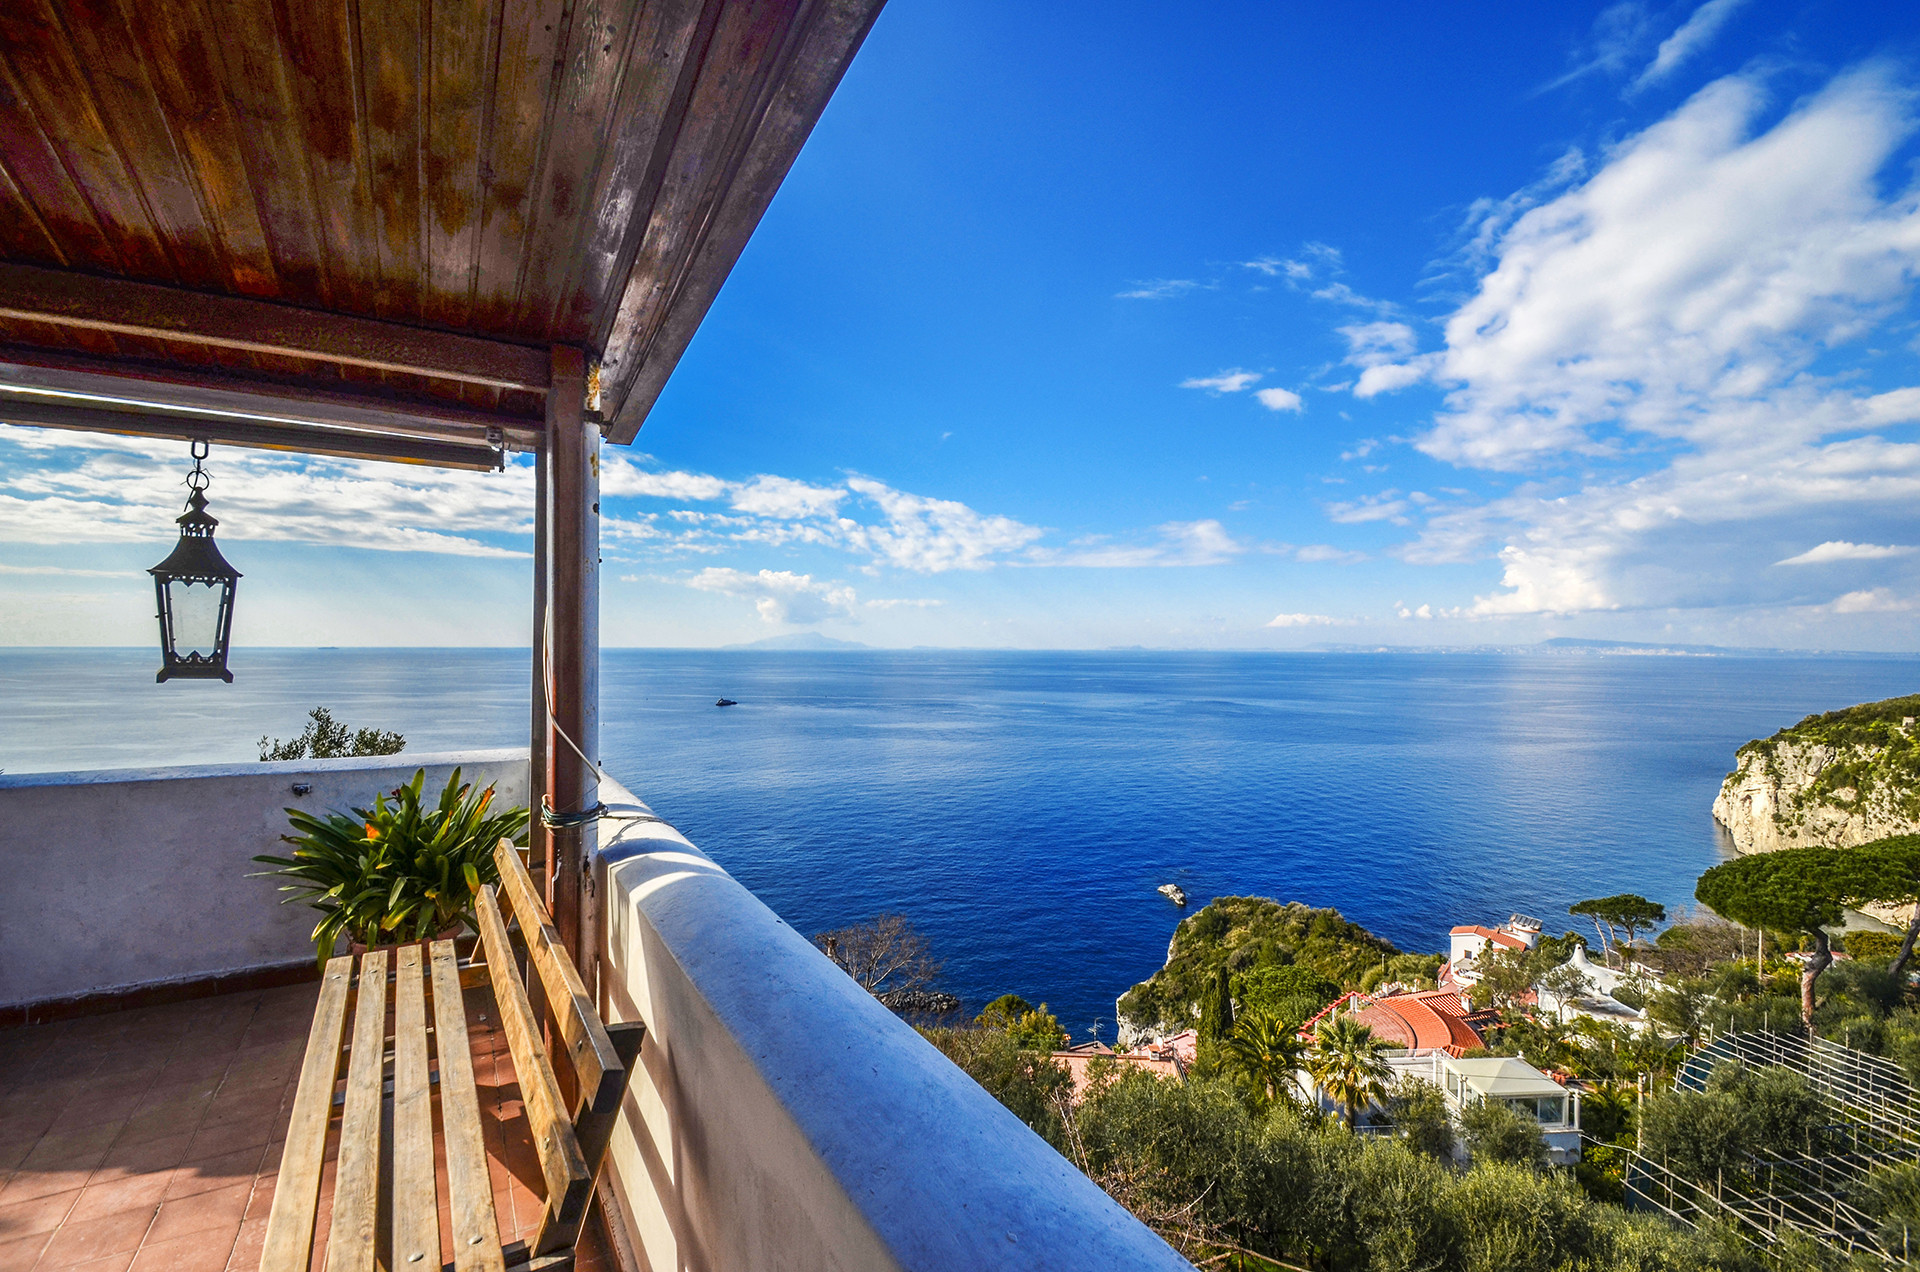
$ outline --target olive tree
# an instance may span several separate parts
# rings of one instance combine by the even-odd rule
[[[1841,923],[1843,905],[1876,889],[1878,870],[1862,869],[1873,863],[1857,852],[1807,846],[1739,858],[1711,868],[1697,881],[1696,899],[1721,916],[1749,927],[1806,933],[1813,947],[1801,975],[1802,1016],[1805,1027],[1812,1031],[1818,979],[1833,963],[1828,927]]]

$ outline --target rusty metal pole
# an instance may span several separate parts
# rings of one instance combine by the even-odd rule
[[[552,564],[548,603],[551,614],[553,683],[552,802],[557,816],[579,815],[595,804],[597,783],[587,759],[597,756],[598,624],[598,491],[599,434],[597,424],[585,419],[586,367],[581,351],[555,345],[546,411],[550,451],[550,552]],[[552,831],[553,919],[592,992],[594,959],[585,937],[594,930],[586,910],[592,882],[587,874],[597,838],[593,823]]]
[[[538,817],[550,792],[550,759],[551,737],[546,690],[547,604],[550,568],[548,482],[551,469],[547,437],[543,435],[535,452],[531,686],[529,749],[529,806],[533,811],[529,832],[529,872],[540,886],[544,900],[551,906],[549,835]]]

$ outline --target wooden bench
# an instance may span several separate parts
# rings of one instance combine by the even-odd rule
[[[476,907],[484,963],[460,964],[452,941],[440,940],[328,961],[303,1064],[265,1236],[261,1272],[310,1272],[330,1121],[339,1103],[339,1148],[324,1272],[430,1272],[444,1266],[459,1272],[566,1272],[572,1257],[644,1032],[642,1024],[603,1026],[573,962],[558,938],[518,852],[504,839],[494,851],[502,883],[482,888]],[[462,990],[490,983],[511,1054],[546,1191],[544,1214],[531,1241],[503,1243],[496,1219]],[[443,1266],[434,1138],[433,1088],[438,1086],[453,1261]],[[553,1042],[567,1055],[577,1097],[570,1110],[545,1044],[542,1016],[533,1001],[553,1005]],[[533,997],[521,979],[508,914],[517,922]],[[344,1070],[344,1099],[335,1098]]]

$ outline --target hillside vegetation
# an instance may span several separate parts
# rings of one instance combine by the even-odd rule
[[[1202,1002],[1214,991],[1220,969],[1226,968],[1235,997],[1294,999],[1308,994],[1322,1004],[1348,989],[1370,989],[1387,980],[1431,981],[1442,961],[1441,956],[1407,954],[1335,911],[1259,897],[1221,897],[1182,921],[1174,932],[1166,965],[1150,979],[1133,987],[1120,999],[1119,1014],[1138,1029],[1173,1031],[1193,1026],[1200,1018]]]

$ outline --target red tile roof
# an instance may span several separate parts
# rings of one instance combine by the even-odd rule
[[[1467,1020],[1457,995],[1445,990],[1387,996],[1371,1000],[1368,1005],[1357,1013],[1357,1018],[1379,1037],[1412,1049],[1443,1049],[1456,1056],[1468,1049],[1483,1045],[1483,1039]]]
[[[1512,949],[1523,949],[1528,947],[1524,941],[1507,933],[1479,925],[1464,925],[1452,927],[1449,935],[1476,934],[1494,943]]]

